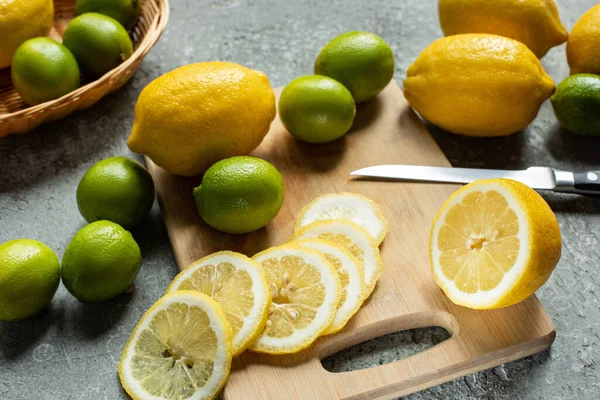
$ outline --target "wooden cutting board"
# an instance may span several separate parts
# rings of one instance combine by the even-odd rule
[[[234,360],[230,378],[224,390],[225,400],[294,399],[388,399],[404,395],[543,350],[550,346],[555,336],[553,324],[535,296],[515,306],[493,311],[476,311],[453,305],[435,284],[430,272],[427,247],[430,225],[438,209],[457,186],[447,185],[350,180],[349,171],[372,165],[394,163],[450,166],[449,162],[405,100],[397,84],[393,81],[375,100],[359,106],[354,127],[343,139],[326,145],[310,145],[293,140],[277,118],[263,143],[252,154],[272,162],[283,173],[285,185],[285,202],[276,219],[264,229],[247,235],[228,235],[209,228],[197,215],[192,196],[192,189],[199,184],[199,179],[180,178],[169,174],[147,160],[148,167],[155,180],[165,222],[180,269],[206,254],[225,249],[239,251],[250,256],[270,246],[282,244],[292,235],[295,217],[303,206],[321,194],[346,191],[360,193],[378,202],[389,223],[389,232],[381,248],[385,269],[371,297],[341,333],[320,339],[308,349],[291,356],[268,356],[246,352]],[[320,360],[344,348],[388,333],[427,326],[441,326],[451,333],[450,339],[411,357],[373,368],[339,373],[328,372],[322,366]]]

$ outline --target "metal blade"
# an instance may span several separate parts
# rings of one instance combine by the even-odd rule
[[[475,180],[495,178],[505,178],[519,181],[535,189],[551,190],[555,188],[556,184],[556,177],[553,169],[546,167],[531,167],[525,170],[500,170],[422,166],[404,165],[379,165],[360,169],[352,172],[349,174],[356,176],[384,178],[398,180],[432,182],[459,183],[469,183]]]

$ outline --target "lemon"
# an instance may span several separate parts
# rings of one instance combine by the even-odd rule
[[[265,329],[250,348],[253,351],[274,354],[287,354],[299,352],[309,346],[328,328],[334,319],[341,294],[340,280],[334,266],[319,252],[290,244],[274,247],[257,254],[253,258],[263,266],[271,293],[272,301]]]
[[[339,138],[346,134],[353,124],[356,109],[354,100],[351,93],[340,82],[324,76],[313,75],[296,78],[285,87],[279,99],[279,113],[281,121],[289,133],[299,140],[311,143],[326,143]]]
[[[364,282],[364,269],[359,261],[351,254],[341,246],[333,243],[318,239],[301,239],[292,243],[300,246],[318,251],[332,264],[337,271],[341,286],[341,295],[334,318],[330,326],[324,331],[324,335],[336,333],[341,330],[359,309],[367,296],[366,286]]]
[[[194,291],[178,291],[166,295],[155,303],[141,318],[126,344],[118,367],[119,377],[123,388],[134,400],[159,399],[183,399],[206,400],[215,398],[228,378],[232,361],[231,328],[219,305],[208,296]]]
[[[275,218],[282,206],[284,197],[284,186],[283,177],[273,165],[266,161],[258,158],[246,156],[238,156],[219,161],[207,170],[202,179],[201,185],[194,189],[193,193],[198,212],[204,221],[213,228],[224,232],[237,234],[255,231],[265,226]]]
[[[373,33],[358,31],[353,31],[339,35],[326,44],[319,54],[315,62],[314,73],[330,77],[342,83],[351,93],[356,103],[364,102],[373,98],[386,87],[393,77],[394,69],[394,57],[391,48],[381,37]]]
[[[39,312],[49,304],[59,286],[60,278],[60,264],[54,252],[41,242],[29,239],[10,240],[0,245],[0,320],[11,321],[27,318]]]
[[[440,24],[445,35],[448,36],[466,33],[486,33],[499,35],[514,39],[524,44],[535,53],[538,58],[544,56],[551,47],[559,45],[567,40],[568,34],[560,19],[556,3],[552,0],[439,0],[438,7]]]
[[[333,193],[320,196],[315,199],[301,210],[297,217],[297,222],[295,227],[295,231],[299,230],[303,227],[318,220],[348,219],[365,229],[378,245],[382,242],[387,232],[387,222],[383,216],[381,209],[375,202],[361,195],[354,193]]]
[[[14,54],[11,70],[11,77],[13,85],[23,100],[30,105],[35,105],[56,99],[80,87],[80,72],[76,59],[66,47],[49,38],[40,38],[28,39],[21,45]]]
[[[54,9],[53,0],[4,0],[0,2],[0,46],[0,69],[10,66],[13,55],[17,48],[26,40],[41,36],[46,36],[49,32],[53,24],[54,14]]]
[[[248,154],[258,146],[266,134],[276,114],[275,95],[265,74],[233,63],[225,62],[203,62],[180,67],[154,80],[141,93],[135,108],[135,117],[132,132],[128,142],[129,147],[135,152],[146,154],[158,165],[174,174],[188,176],[198,175],[204,172],[214,163],[225,158]]]
[[[294,240],[309,238],[314,238],[332,242],[339,245],[345,249],[357,259],[362,264],[364,271],[364,281],[366,289],[366,298],[371,294],[383,270],[383,262],[378,248],[376,243],[366,230],[348,219],[338,219],[334,220],[328,220],[316,221],[302,228],[294,234]]]
[[[113,18],[123,25],[126,29],[130,29],[135,23],[141,14],[140,0],[77,0],[75,4],[74,15],[78,16],[85,13],[94,12],[102,14]]]
[[[423,51],[408,69],[404,87],[404,95],[413,108],[424,118],[450,132],[470,136],[504,136],[524,129],[536,116],[541,105],[554,92],[554,82],[545,72],[537,57],[523,44],[515,40],[495,35],[485,34],[460,34],[439,39],[435,41]]]
[[[228,251],[221,251],[207,256],[193,263],[183,270],[173,281],[167,289],[167,294],[180,290],[193,290],[206,294],[218,302],[231,325],[233,334],[232,349],[234,356],[239,355],[252,343],[264,329],[271,301],[270,295],[264,272],[258,263],[242,254]]]
[[[96,221],[80,229],[74,236],[68,245],[62,260],[61,273],[63,284],[72,295],[82,302],[96,302],[105,301],[115,297],[122,293],[132,284],[138,273],[142,262],[140,249],[130,233],[115,223],[108,221]]]
[[[567,57],[571,74],[589,73],[600,74],[600,55],[597,50],[600,45],[600,3],[586,11],[575,24],[569,36],[567,43]]]
[[[454,303],[476,309],[492,309],[512,305],[527,298],[546,282],[560,258],[561,252],[561,235],[555,215],[540,195],[524,184],[506,178],[477,181],[463,187],[453,194],[440,209],[432,225],[429,247],[431,267],[436,282]]]
[[[144,167],[135,161],[124,157],[111,157],[95,163],[83,176],[77,188],[77,203],[82,216],[89,222],[100,220],[109,220],[129,229],[136,225],[147,216],[154,202],[154,184],[151,176]]]
[[[127,32],[121,24],[113,18],[97,13],[86,13],[74,18],[68,25],[64,33],[63,43],[74,55],[82,70],[94,76],[101,76],[119,65],[133,54],[133,44]]]

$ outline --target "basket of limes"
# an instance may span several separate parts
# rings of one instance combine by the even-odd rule
[[[123,86],[132,76],[166,27],[169,13],[168,0],[16,0],[0,3],[0,81],[0,138],[15,133],[22,133],[32,129],[45,122],[61,119],[76,110],[90,107],[105,95]]]

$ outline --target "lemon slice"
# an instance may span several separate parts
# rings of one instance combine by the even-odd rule
[[[125,347],[118,369],[121,382],[127,393],[134,399],[186,399],[195,400],[212,399],[217,395],[229,375],[232,357],[231,339],[232,335],[231,327],[216,301],[205,295],[194,291],[180,291],[166,295],[155,303],[142,317],[133,331]]]
[[[366,297],[366,287],[364,281],[364,270],[361,263],[344,248],[334,243],[318,239],[302,239],[293,243],[300,246],[312,249],[318,251],[323,254],[328,261],[332,264],[337,271],[341,286],[341,297],[333,321],[323,334],[332,334],[341,330],[351,318],[359,309]]]
[[[341,294],[341,287],[337,272],[325,257],[316,251],[291,244],[277,246],[257,254],[253,258],[263,266],[272,296],[272,301],[265,329],[249,350],[273,354],[284,354],[295,353],[307,347],[317,339],[319,335],[327,329],[333,320]]]
[[[387,222],[383,216],[382,211],[376,203],[369,199],[361,195],[354,193],[337,193],[319,196],[301,210],[297,218],[296,231],[309,224],[316,221],[321,220],[348,219],[365,229],[378,245],[382,242],[387,232]]]
[[[560,257],[561,251],[561,235],[555,215],[540,195],[524,184],[506,179],[492,179],[473,182],[457,191],[443,205],[433,223],[429,243],[432,272],[437,283],[454,303],[476,309],[489,309],[503,307],[520,302],[535,292],[548,279]]]
[[[167,289],[167,293],[179,290],[193,290],[206,294],[218,302],[222,308],[233,330],[233,339],[232,343],[234,356],[238,355],[248,347],[264,329],[271,300],[264,272],[258,263],[242,254],[229,251],[222,251],[207,256],[193,263],[178,274]]]
[[[366,290],[366,298],[370,295],[374,288],[377,281],[383,270],[383,262],[378,247],[369,234],[361,227],[349,220],[337,219],[338,220],[320,221],[314,222],[300,229],[294,236],[295,239],[312,238],[320,239],[335,243],[341,246],[361,262],[364,269],[364,278]]]

